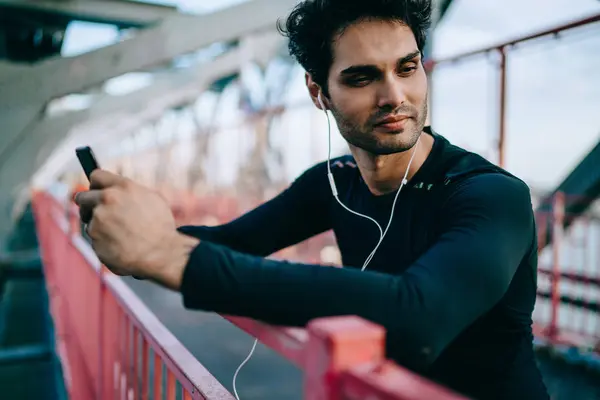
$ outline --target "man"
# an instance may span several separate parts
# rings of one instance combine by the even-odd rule
[[[388,329],[388,355],[401,364],[475,399],[548,399],[532,350],[531,316],[536,296],[537,241],[529,189],[523,182],[480,157],[450,144],[445,138],[424,127],[427,114],[427,81],[421,58],[431,7],[426,0],[306,0],[295,7],[282,30],[290,38],[289,49],[306,71],[306,85],[316,107],[330,109],[353,154],[311,167],[280,195],[228,224],[216,227],[181,227],[177,230],[168,205],[154,192],[104,170],[92,174],[92,190],[77,197],[84,221],[94,212],[88,230],[99,258],[118,274],[140,276],[182,293],[185,307],[255,318],[272,324],[300,326],[317,317],[337,315],[359,315]],[[264,259],[268,255],[331,228],[336,236],[345,268],[328,268]],[[333,196],[328,179],[329,164],[338,198]],[[373,218],[386,232],[384,240],[373,222]]]

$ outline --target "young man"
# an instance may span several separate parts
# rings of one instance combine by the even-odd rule
[[[311,167],[280,195],[228,224],[216,227],[180,227],[177,233],[168,205],[154,193],[130,181],[101,170],[92,175],[92,191],[78,195],[84,219],[94,211],[88,230],[99,258],[120,275],[139,275],[181,292],[186,307],[254,318],[273,324],[301,326],[319,316],[358,315],[386,327],[388,334],[388,355],[401,364],[475,399],[549,399],[535,362],[532,345],[531,316],[536,296],[537,240],[529,190],[525,183],[476,155],[455,146],[425,126],[427,111],[427,81],[421,57],[430,15],[429,0],[306,0],[295,7],[282,30],[290,38],[289,49],[306,71],[306,85],[316,107],[331,111],[353,154]],[[327,268],[270,260],[263,257],[331,228],[335,233],[345,268]],[[328,166],[338,195],[334,198],[328,177]]]

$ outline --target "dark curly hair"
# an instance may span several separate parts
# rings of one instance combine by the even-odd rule
[[[332,62],[332,42],[335,36],[341,34],[349,26],[364,19],[377,19],[401,22],[411,29],[415,37],[418,48],[422,52],[431,20],[431,0],[304,0],[295,7],[285,22],[278,21],[278,30],[289,39],[289,52],[320,86],[326,94],[328,73]]]

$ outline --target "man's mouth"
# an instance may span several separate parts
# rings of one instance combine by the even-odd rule
[[[388,117],[375,124],[375,128],[381,130],[390,132],[394,132],[403,130],[406,124],[410,117],[405,115],[400,116]]]

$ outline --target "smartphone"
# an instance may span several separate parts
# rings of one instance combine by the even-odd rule
[[[99,166],[95,156],[92,150],[89,146],[85,146],[76,148],[76,154],[83,169],[85,174],[89,181],[91,175],[93,171],[99,168]]]

